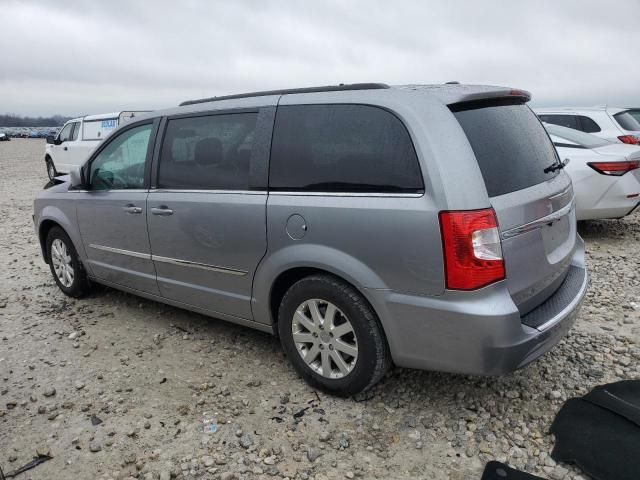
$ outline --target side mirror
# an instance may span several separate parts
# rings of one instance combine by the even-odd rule
[[[49,144],[55,144],[55,137],[51,135],[50,135],[46,137],[46,143]]]
[[[71,168],[69,173],[70,177],[70,189],[81,189],[85,188],[84,182],[82,176],[82,172],[81,168],[76,166]]]

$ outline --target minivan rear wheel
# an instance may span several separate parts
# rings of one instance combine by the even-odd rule
[[[348,396],[367,390],[380,380],[390,365],[389,349],[377,316],[368,303],[355,288],[329,275],[314,275],[298,281],[286,293],[281,302],[278,314],[278,331],[284,350],[297,372],[311,385],[336,395]]]

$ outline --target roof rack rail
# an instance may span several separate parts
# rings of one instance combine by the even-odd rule
[[[389,89],[389,85],[382,83],[355,83],[353,84],[344,84],[313,87],[286,89],[266,91],[251,92],[242,94],[227,95],[194,100],[190,100],[180,103],[181,106],[224,100],[255,97],[273,95],[279,95],[305,93],[340,91],[355,90],[378,89]]]

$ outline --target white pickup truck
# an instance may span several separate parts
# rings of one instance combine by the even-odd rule
[[[47,137],[47,143],[45,151],[45,162],[48,176],[52,180],[56,175],[69,173],[72,167],[81,165],[88,156],[98,144],[120,125],[145,112],[146,111],[124,111],[111,113],[86,116],[69,120],[55,137]]]

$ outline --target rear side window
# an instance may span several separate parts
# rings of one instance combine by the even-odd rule
[[[558,158],[553,145],[541,123],[532,111],[525,104],[508,101],[499,102],[468,105],[461,104],[450,107],[464,131],[475,154],[490,197],[501,195],[519,190],[541,183],[554,177],[559,171],[546,173],[543,170],[557,162]]]
[[[589,133],[596,133],[601,131],[601,129],[595,121],[590,118],[586,116],[580,116],[580,120],[582,128],[580,129],[584,132]]]
[[[549,123],[589,133],[596,133],[601,131],[601,129],[593,119],[583,115],[574,115],[542,114],[538,117],[544,122]]]
[[[269,185],[271,189],[283,191],[349,192],[422,192],[424,187],[417,157],[410,137],[404,125],[395,115],[381,108],[363,105],[299,105],[278,107],[275,124],[270,163]]]
[[[249,190],[249,174],[257,117],[257,113],[236,113],[194,117],[169,120],[167,126],[162,146],[158,178],[158,187],[167,189],[222,190]]]
[[[623,129],[631,131],[640,131],[640,124],[628,111],[624,111],[614,115],[615,120]]]
[[[562,126],[568,128],[579,130],[581,129],[577,116],[573,115],[540,115],[539,118],[544,122]]]

